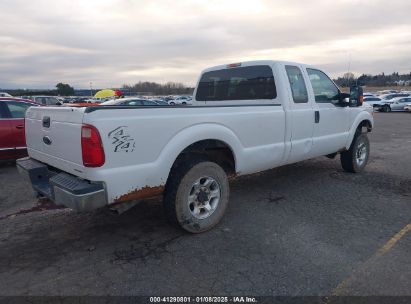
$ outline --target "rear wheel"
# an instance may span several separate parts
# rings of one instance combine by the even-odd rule
[[[369,141],[367,135],[362,133],[358,133],[354,138],[349,150],[341,153],[341,164],[344,170],[348,172],[357,173],[362,171],[365,167],[369,159],[370,147]]]
[[[383,112],[391,112],[391,107],[388,105],[384,105],[383,108]]]
[[[192,233],[200,233],[209,230],[219,223],[223,216],[228,205],[229,193],[229,185],[227,176],[225,172],[220,166],[215,163],[199,159],[195,159],[184,163],[173,168],[166,186],[166,191],[164,199],[164,205],[167,217],[169,221]]]

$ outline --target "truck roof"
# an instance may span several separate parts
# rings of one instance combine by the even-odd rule
[[[271,65],[277,63],[285,64],[290,65],[302,65],[307,67],[311,66],[303,63],[299,63],[290,61],[272,60],[254,60],[252,61],[245,61],[233,63],[219,65],[207,68],[202,71],[202,73],[215,70],[219,70],[228,68],[232,68],[238,66],[242,66],[242,67],[246,66],[263,65]]]

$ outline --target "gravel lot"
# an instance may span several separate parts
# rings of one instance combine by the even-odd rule
[[[331,160],[324,157],[282,167],[263,173],[237,179],[231,183],[231,199],[227,214],[221,224],[211,231],[200,235],[191,235],[169,226],[165,220],[160,202],[143,202],[122,215],[115,215],[106,210],[85,214],[77,214],[67,209],[53,209],[45,202],[37,202],[31,190],[20,178],[13,164],[0,164],[0,295],[262,295],[411,295],[411,232],[407,228],[411,221],[411,113],[375,113],[376,127],[370,138],[372,151],[369,164],[364,173],[356,175],[343,172],[338,158]]]

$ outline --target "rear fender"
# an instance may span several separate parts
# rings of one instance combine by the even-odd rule
[[[177,158],[183,150],[194,143],[204,140],[218,140],[228,145],[232,151],[236,167],[236,172],[241,166],[242,152],[244,148],[239,139],[234,133],[233,131],[226,127],[218,124],[201,124],[197,125],[191,126],[181,131],[173,137],[170,140],[165,146],[161,152],[159,157],[156,162],[159,164],[164,164],[162,178],[167,178],[170,170]]]

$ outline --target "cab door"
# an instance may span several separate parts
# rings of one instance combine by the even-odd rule
[[[15,158],[15,150],[13,137],[12,130],[10,122],[10,118],[4,101],[0,101],[0,159],[10,159]]]
[[[285,69],[287,76],[289,86],[288,87],[289,94],[291,98],[290,104],[291,132],[291,150],[288,158],[287,163],[292,163],[309,158],[313,144],[314,114],[313,105],[309,98],[305,79],[302,72],[301,67],[294,65],[286,65]]]
[[[313,143],[313,147],[311,151],[311,157],[315,157],[329,154],[337,152],[345,147],[349,134],[350,108],[338,105],[340,91],[331,79],[323,72],[317,69],[307,68],[306,70],[311,84],[310,89],[312,93],[310,95],[314,102],[314,120]]]
[[[25,120],[24,122],[25,113],[32,104],[20,101],[10,100],[6,100],[4,103],[8,112],[9,118],[10,130],[11,142],[15,150],[14,155],[15,158],[26,156],[27,152],[26,150],[25,129]]]

